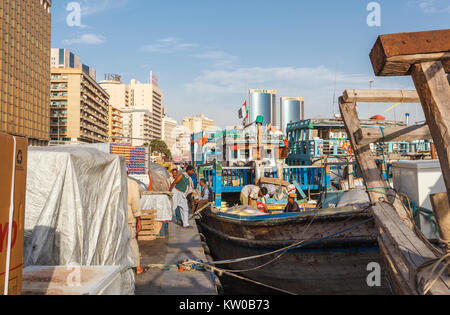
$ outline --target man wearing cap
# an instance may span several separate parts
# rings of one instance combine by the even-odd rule
[[[301,210],[298,204],[295,200],[296,198],[296,194],[290,194],[288,198],[288,203],[285,209],[286,214],[287,213],[290,213],[301,212]]]

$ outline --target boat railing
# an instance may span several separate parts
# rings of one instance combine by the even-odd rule
[[[328,156],[340,157],[351,156],[352,154],[350,142],[346,139],[334,139],[328,140],[317,139],[313,140],[304,140],[291,142],[288,150],[289,160],[294,161],[312,161],[312,160]],[[430,151],[430,141],[416,141],[412,142],[398,141],[396,142],[387,142],[383,144],[371,145],[371,149],[376,156],[382,156],[384,148],[384,154],[398,154],[402,155],[419,152]]]
[[[344,178],[344,168],[350,164],[354,165],[355,172],[357,172],[357,166],[355,162],[337,162],[333,163],[328,163],[318,166],[287,166],[283,167],[283,174],[279,175],[276,167],[265,167],[263,176],[271,178],[280,178],[293,184],[305,191],[333,190],[332,179],[341,177]],[[208,185],[216,195],[216,206],[221,206],[222,193],[239,193],[245,185],[256,184],[257,172],[256,167],[221,167],[220,162],[214,165],[200,166],[198,168],[199,179],[205,179]]]

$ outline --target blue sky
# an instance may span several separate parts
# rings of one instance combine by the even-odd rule
[[[67,5],[75,1],[57,0],[53,2],[52,48],[69,48],[85,63],[97,69],[97,79],[101,80],[106,72],[121,74],[125,83],[134,78],[143,82],[148,80],[150,69],[158,75],[160,88],[164,91],[164,104],[168,109],[169,115],[180,121],[184,116],[202,113],[216,121],[221,127],[239,123],[237,112],[247,97],[247,88],[277,89],[279,96],[304,96],[306,100],[306,113],[308,117],[328,117],[337,110],[333,97],[336,83],[336,95],[341,94],[344,89],[369,88],[369,81],[374,80],[373,88],[414,88],[410,78],[374,78],[368,55],[378,35],[382,34],[450,28],[450,0],[377,0],[381,7],[381,27],[369,27],[367,21],[369,0],[325,0],[321,1],[289,0],[272,1],[254,0],[77,0],[81,7],[81,25],[70,27],[67,23]],[[387,114],[388,118],[398,118],[407,111],[423,120],[420,106],[405,104]],[[382,112],[388,105],[360,106],[360,116],[366,116]]]

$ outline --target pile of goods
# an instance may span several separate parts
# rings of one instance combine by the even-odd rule
[[[261,211],[250,206],[246,206],[240,205],[239,206],[235,206],[231,208],[227,209],[226,208],[223,212],[228,214],[232,214],[242,216],[262,216],[267,215],[267,214]]]
[[[151,191],[158,192],[168,192],[170,187],[170,175],[165,167],[155,163],[150,163],[149,167],[149,171],[150,183]]]
[[[145,171],[146,147],[134,147],[128,144],[110,144],[110,153],[116,155],[120,155],[125,156],[126,160],[126,166],[131,176],[132,175],[146,175]]]

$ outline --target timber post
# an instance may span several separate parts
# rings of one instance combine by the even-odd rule
[[[450,233],[450,207],[449,203],[450,195],[450,80],[448,74],[450,70],[450,29],[434,31],[383,35],[379,36],[371,52],[370,56],[374,71],[377,76],[404,76],[411,75],[415,85],[440,162],[447,192],[430,196],[438,223],[441,237],[448,253]],[[391,263],[388,265],[391,276],[401,292],[417,292],[417,283],[407,275],[413,273],[419,268],[420,260],[438,259],[441,255],[434,249],[430,251],[430,246],[416,235],[403,230],[402,235],[398,234],[399,230],[403,229],[402,225],[390,226],[390,222],[398,220],[383,209],[374,206],[373,210],[378,225],[383,233],[380,236],[380,246],[383,250],[383,259]],[[435,295],[450,294],[450,279],[441,275],[431,287],[429,293]],[[407,247],[409,243],[413,245],[407,255],[398,252],[398,248]],[[411,252],[415,253],[414,257]]]
[[[352,145],[355,157],[360,167],[360,171],[364,179],[371,203],[374,205],[381,201],[385,200],[393,204],[398,214],[402,220],[409,228],[413,229],[413,223],[410,218],[408,211],[403,203],[391,189],[389,182],[381,175],[377,166],[376,161],[369,144],[357,143],[355,136],[361,128],[360,122],[355,103],[349,103],[345,102],[343,97],[339,97],[339,104],[341,113],[348,136]]]

